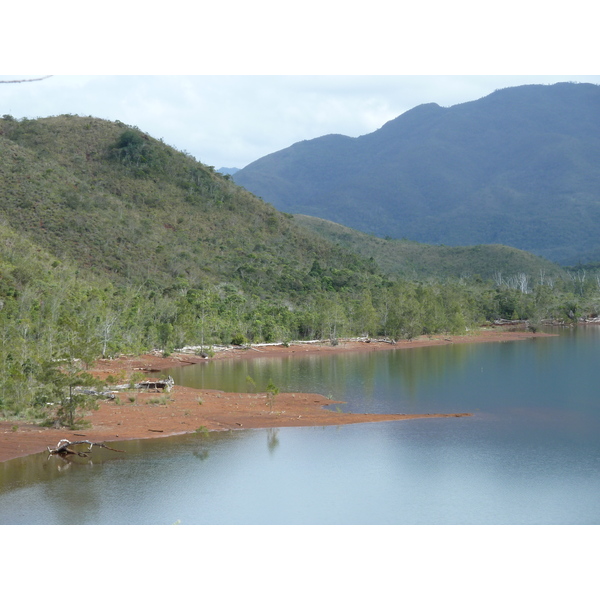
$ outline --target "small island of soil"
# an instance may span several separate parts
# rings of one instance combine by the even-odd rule
[[[54,447],[62,439],[104,442],[161,437],[201,431],[219,431],[243,429],[338,425],[423,418],[462,417],[469,413],[442,414],[365,414],[347,413],[335,410],[335,406],[344,404],[316,394],[300,393],[280,393],[272,400],[264,393],[228,393],[216,390],[200,390],[174,385],[170,392],[128,390],[119,392],[116,400],[100,400],[99,409],[86,416],[92,427],[78,431],[42,427],[21,422],[0,422],[0,462],[44,451],[49,447]],[[396,350],[444,344],[517,340],[548,335],[497,330],[490,330],[462,336],[425,337],[392,345],[384,342],[348,342],[333,346],[329,344],[296,344],[288,346],[269,346],[240,349],[217,353],[211,360],[236,360],[270,356],[301,355],[308,353],[333,353]],[[156,372],[169,367],[202,362],[208,359],[188,354],[175,354],[165,358],[152,354],[99,361],[91,372],[102,380],[110,375],[130,377],[136,371],[155,376]]]

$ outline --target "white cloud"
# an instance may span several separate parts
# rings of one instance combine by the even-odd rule
[[[398,5],[378,0],[356,9],[340,0],[308,0],[300,5],[266,0],[195,5],[177,0],[164,7],[150,8],[109,0],[100,5],[61,0],[51,6],[10,5],[5,8],[4,22],[27,25],[5,27],[0,42],[0,51],[13,71],[59,73],[52,78],[33,84],[0,85],[0,113],[31,117],[68,113],[90,115],[130,123],[214,166],[241,166],[300,140],[331,133],[358,136],[373,131],[402,112],[429,101],[445,106],[477,99],[498,88],[527,83],[575,80],[600,82],[600,78],[577,75],[530,77],[526,73],[593,72],[596,68],[596,26],[585,3],[573,0],[568,11],[556,11],[536,1],[509,0],[501,6],[466,0],[450,3],[437,0]],[[71,77],[65,74],[80,72],[91,75]]]
[[[499,88],[530,83],[548,83],[571,80],[600,82],[600,76],[554,76],[548,77],[506,76],[158,76],[57,76],[35,83],[0,85],[0,114],[31,118],[70,113],[123,121],[190,153],[203,162],[215,166],[242,167],[256,159],[300,141],[331,133],[337,133],[355,137],[373,131],[403,112],[423,103],[432,102],[447,106],[478,99]],[[16,78],[1,75],[0,79]]]

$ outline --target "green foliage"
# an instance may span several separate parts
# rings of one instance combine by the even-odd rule
[[[271,379],[269,379],[266,390],[268,395],[274,397],[278,395],[279,393],[279,388],[274,385]]]
[[[82,417],[85,412],[98,408],[96,397],[86,391],[92,390],[94,386],[100,384],[96,379],[73,364],[44,361],[41,366],[41,371],[37,381],[43,385],[40,389],[41,399],[45,400],[47,404],[56,406],[55,418],[58,423],[71,429],[75,429],[83,423]],[[39,394],[36,400],[40,400]]]
[[[279,388],[274,385],[273,380],[269,379],[266,390],[270,409],[271,413],[273,409],[273,405],[275,398],[279,393]]]
[[[4,123],[0,128],[0,214],[16,228],[61,259],[70,259],[86,269],[123,283],[132,283],[173,295],[191,288],[198,289],[227,282],[264,298],[283,297],[316,289],[322,282],[307,281],[305,274],[315,260],[322,262],[337,288],[361,277],[362,266],[355,256],[302,229],[268,205],[186,154],[169,147],[134,128],[97,119],[72,116]]]
[[[458,279],[473,279],[478,278],[492,281],[497,274],[510,275],[523,272],[535,278],[543,271],[546,277],[559,278],[568,277],[564,269],[549,261],[522,250],[499,245],[488,245],[457,247],[423,244],[406,240],[394,240],[388,236],[384,239],[360,232],[330,221],[303,215],[297,215],[293,218],[295,223],[362,257],[372,269],[380,269],[389,276],[421,280],[429,278]],[[321,277],[318,264],[314,264],[309,274],[313,277]]]
[[[0,362],[0,414],[7,419],[16,416],[41,421],[51,419],[73,428],[95,404],[95,397],[77,390],[94,384],[83,372],[95,359],[156,349],[168,353],[185,346],[211,348],[214,344],[273,342],[300,339],[332,339],[363,335],[398,339],[445,332],[459,333],[497,318],[527,318],[536,323],[547,317],[571,321],[600,311],[598,269],[582,266],[566,275],[554,271],[545,263],[517,278],[524,262],[495,263],[492,277],[431,277],[431,267],[424,268],[419,277],[395,275],[396,281],[382,274],[373,253],[359,256],[314,231],[309,231],[188,156],[121,124],[86,118],[65,116],[38,120],[0,121]],[[446,271],[455,274],[477,256],[491,256],[477,249]],[[453,266],[450,256],[440,252],[435,259]],[[417,252],[411,258],[415,273],[420,271]],[[267,390],[271,403],[279,390],[274,386]]]
[[[236,334],[231,340],[231,344],[240,346],[247,345],[249,342],[247,338],[244,335],[240,334]]]
[[[110,149],[109,156],[132,170],[134,174],[138,176],[149,175],[155,172],[161,172],[163,168],[166,156],[164,151],[162,151],[159,145],[147,135],[136,129],[126,129],[119,137],[117,141]]]

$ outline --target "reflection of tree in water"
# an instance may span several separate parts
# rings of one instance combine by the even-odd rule
[[[102,453],[94,458],[88,457],[51,455],[45,451],[37,454],[13,459],[0,464],[0,493],[8,489],[13,489],[43,482],[48,482],[60,478],[65,471],[89,468],[124,458],[117,456],[112,456],[108,453]]]
[[[70,455],[63,456],[61,455],[49,455],[47,460],[52,461],[52,466],[54,466],[58,472],[61,472],[70,469],[74,465],[80,465],[83,467],[93,465],[93,460],[89,458]]]
[[[207,448],[202,450],[192,452],[194,456],[200,460],[203,461],[209,458],[210,454]]]
[[[423,383],[429,386],[442,382],[449,372],[454,372],[465,369],[467,362],[467,358],[473,353],[473,348],[466,345],[457,344],[452,346],[424,347],[401,351],[392,365],[390,365],[390,370],[393,374],[389,382],[398,390],[402,390],[406,399],[410,401],[418,400],[419,389]]]
[[[276,448],[277,448],[279,444],[278,433],[279,429],[267,429],[267,445],[270,453],[273,453]]]
[[[179,384],[193,387],[250,393],[266,389],[269,380],[276,381],[282,392],[311,392],[346,401],[357,399],[363,412],[378,412],[381,398],[393,398],[398,404],[407,402],[411,405],[405,410],[421,410],[417,406],[423,387],[441,383],[449,373],[466,368],[469,357],[477,350],[468,344],[454,344],[450,346],[394,349],[389,351],[328,355],[313,355],[279,358],[257,358],[250,361],[218,361],[183,368],[176,378]],[[389,407],[384,410],[395,410]]]

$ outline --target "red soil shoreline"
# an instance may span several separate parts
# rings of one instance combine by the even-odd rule
[[[203,390],[174,386],[170,393],[127,391],[119,393],[119,401],[101,400],[99,409],[87,417],[92,425],[91,429],[77,431],[40,427],[30,423],[5,421],[0,421],[0,462],[45,451],[47,447],[55,447],[60,439],[102,442],[162,437],[200,431],[222,431],[234,429],[245,429],[337,425],[422,418],[463,417],[469,413],[408,415],[398,414],[359,414],[339,412],[324,407],[340,403],[316,394],[284,393],[277,395],[271,407],[266,394],[227,393],[215,390]],[[535,337],[545,337],[551,334],[491,329],[460,336],[439,336],[423,337],[413,341],[401,341],[394,345],[383,342],[342,342],[335,347],[328,344],[295,344],[288,346],[266,346],[250,349],[234,349],[216,354],[211,360],[234,360],[322,353],[363,352],[410,349],[418,347],[466,343],[496,342],[520,340]],[[180,353],[164,358],[153,354],[99,361],[91,372],[103,379],[109,376],[129,376],[135,372],[152,372],[171,367],[203,362],[207,360],[194,355]]]

